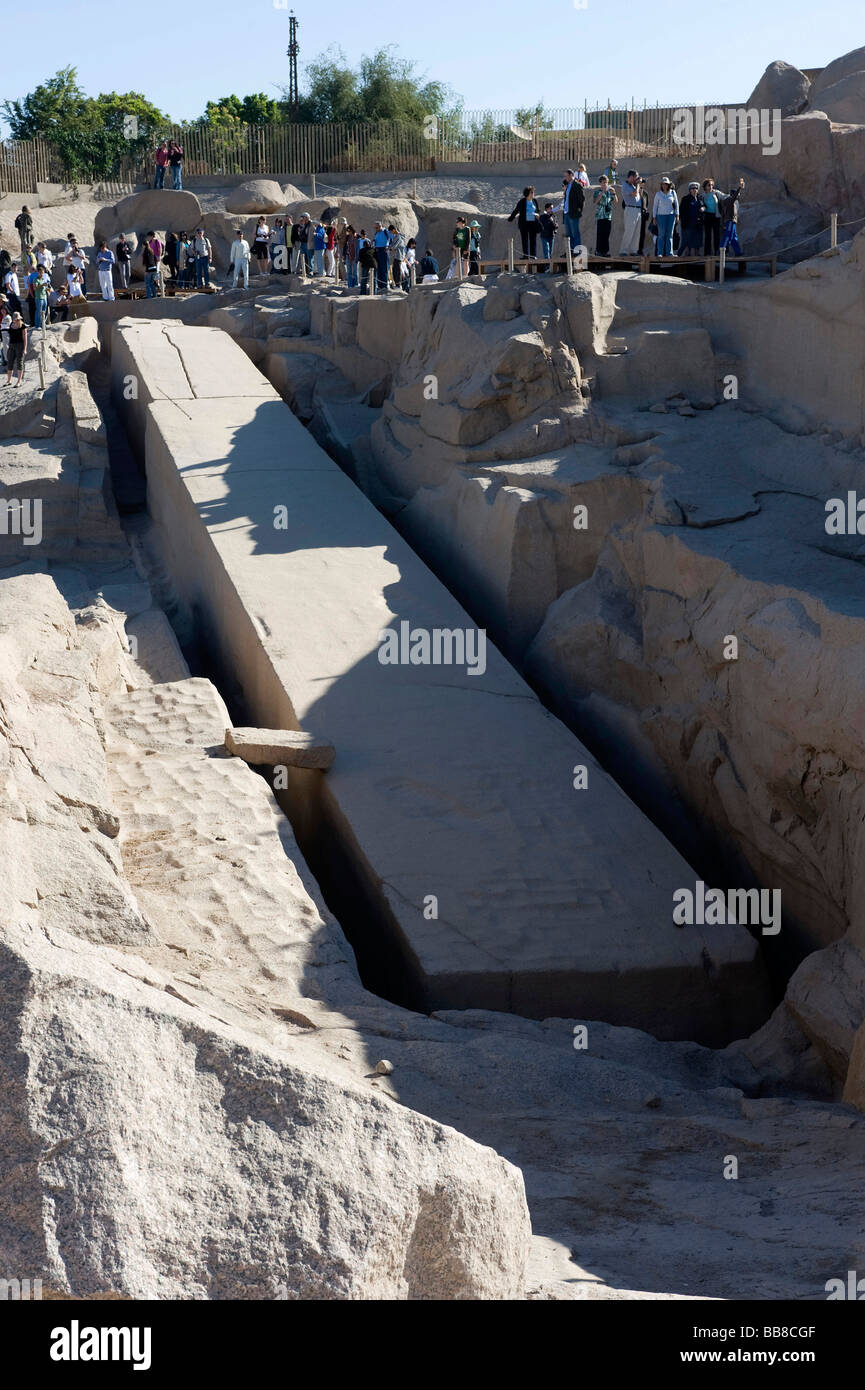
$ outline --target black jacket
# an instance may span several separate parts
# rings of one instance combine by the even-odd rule
[[[579,219],[583,214],[585,202],[585,191],[581,183],[575,179],[571,186],[571,190],[568,196],[567,215]],[[563,205],[565,196],[568,190],[563,187],[562,193]],[[566,211],[563,206],[563,217]]]
[[[508,222],[512,222],[516,218],[521,229],[527,225],[526,211],[527,201],[527,197],[522,197],[508,218]],[[539,209],[536,200],[532,198],[536,211],[534,220],[536,225],[539,225]]]

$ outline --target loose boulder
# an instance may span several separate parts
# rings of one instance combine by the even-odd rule
[[[123,199],[115,206],[101,208],[96,217],[94,233],[96,243],[103,239],[109,241],[123,231],[143,234],[152,229],[162,229],[169,231],[192,230],[201,220],[201,207],[195,195],[188,191],[160,190],[152,189]]]
[[[799,114],[807,104],[811,84],[807,76],[793,65],[777,59],[769,64],[747,102],[748,108],[772,110],[780,109],[782,117]]]
[[[257,178],[240,184],[229,193],[225,205],[228,213],[268,213],[280,211],[286,205],[286,196],[280,184],[271,179]]]

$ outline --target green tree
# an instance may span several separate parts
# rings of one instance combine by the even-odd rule
[[[396,56],[391,47],[383,48],[369,56],[363,57],[357,70],[349,68],[343,51],[333,46],[307,65],[296,117],[298,121],[311,123],[392,120],[418,126],[430,115],[444,116],[450,104],[456,106],[456,99],[445,83],[425,81],[413,62]]]
[[[203,119],[206,124],[221,125],[235,123],[261,127],[278,122],[282,117],[280,106],[276,100],[263,93],[254,93],[241,98],[234,95],[224,97],[215,102],[208,102]]]
[[[86,96],[78,84],[76,68],[67,66],[20,101],[5,102],[2,109],[14,139],[44,138],[54,146],[69,177],[73,179],[89,176],[96,178],[110,177],[118,171],[124,158],[136,159],[152,142],[157,132],[169,123],[168,118],[141,93],[107,93],[94,98]],[[130,115],[137,119],[137,136],[127,137],[125,122]]]

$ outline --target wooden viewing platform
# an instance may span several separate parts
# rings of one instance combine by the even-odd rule
[[[634,270],[642,274],[701,267],[705,281],[717,280],[720,261],[718,256],[698,257],[656,257],[652,255],[611,255],[606,256],[588,255],[588,268],[598,273],[598,266],[612,270]],[[565,256],[555,256],[550,259],[538,258],[531,260],[522,257],[514,259],[514,271],[522,273],[567,273],[567,262]],[[740,273],[746,273],[749,263],[768,262],[770,277],[777,274],[777,252],[736,257],[726,256],[725,268],[737,267]],[[503,272],[509,269],[509,258],[480,259],[479,265],[482,274],[492,271]]]

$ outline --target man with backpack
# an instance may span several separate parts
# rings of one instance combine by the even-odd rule
[[[24,205],[20,214],[16,217],[14,225],[19,234],[21,255],[23,259],[28,248],[32,245],[33,233],[33,223],[32,216],[28,207]]]

